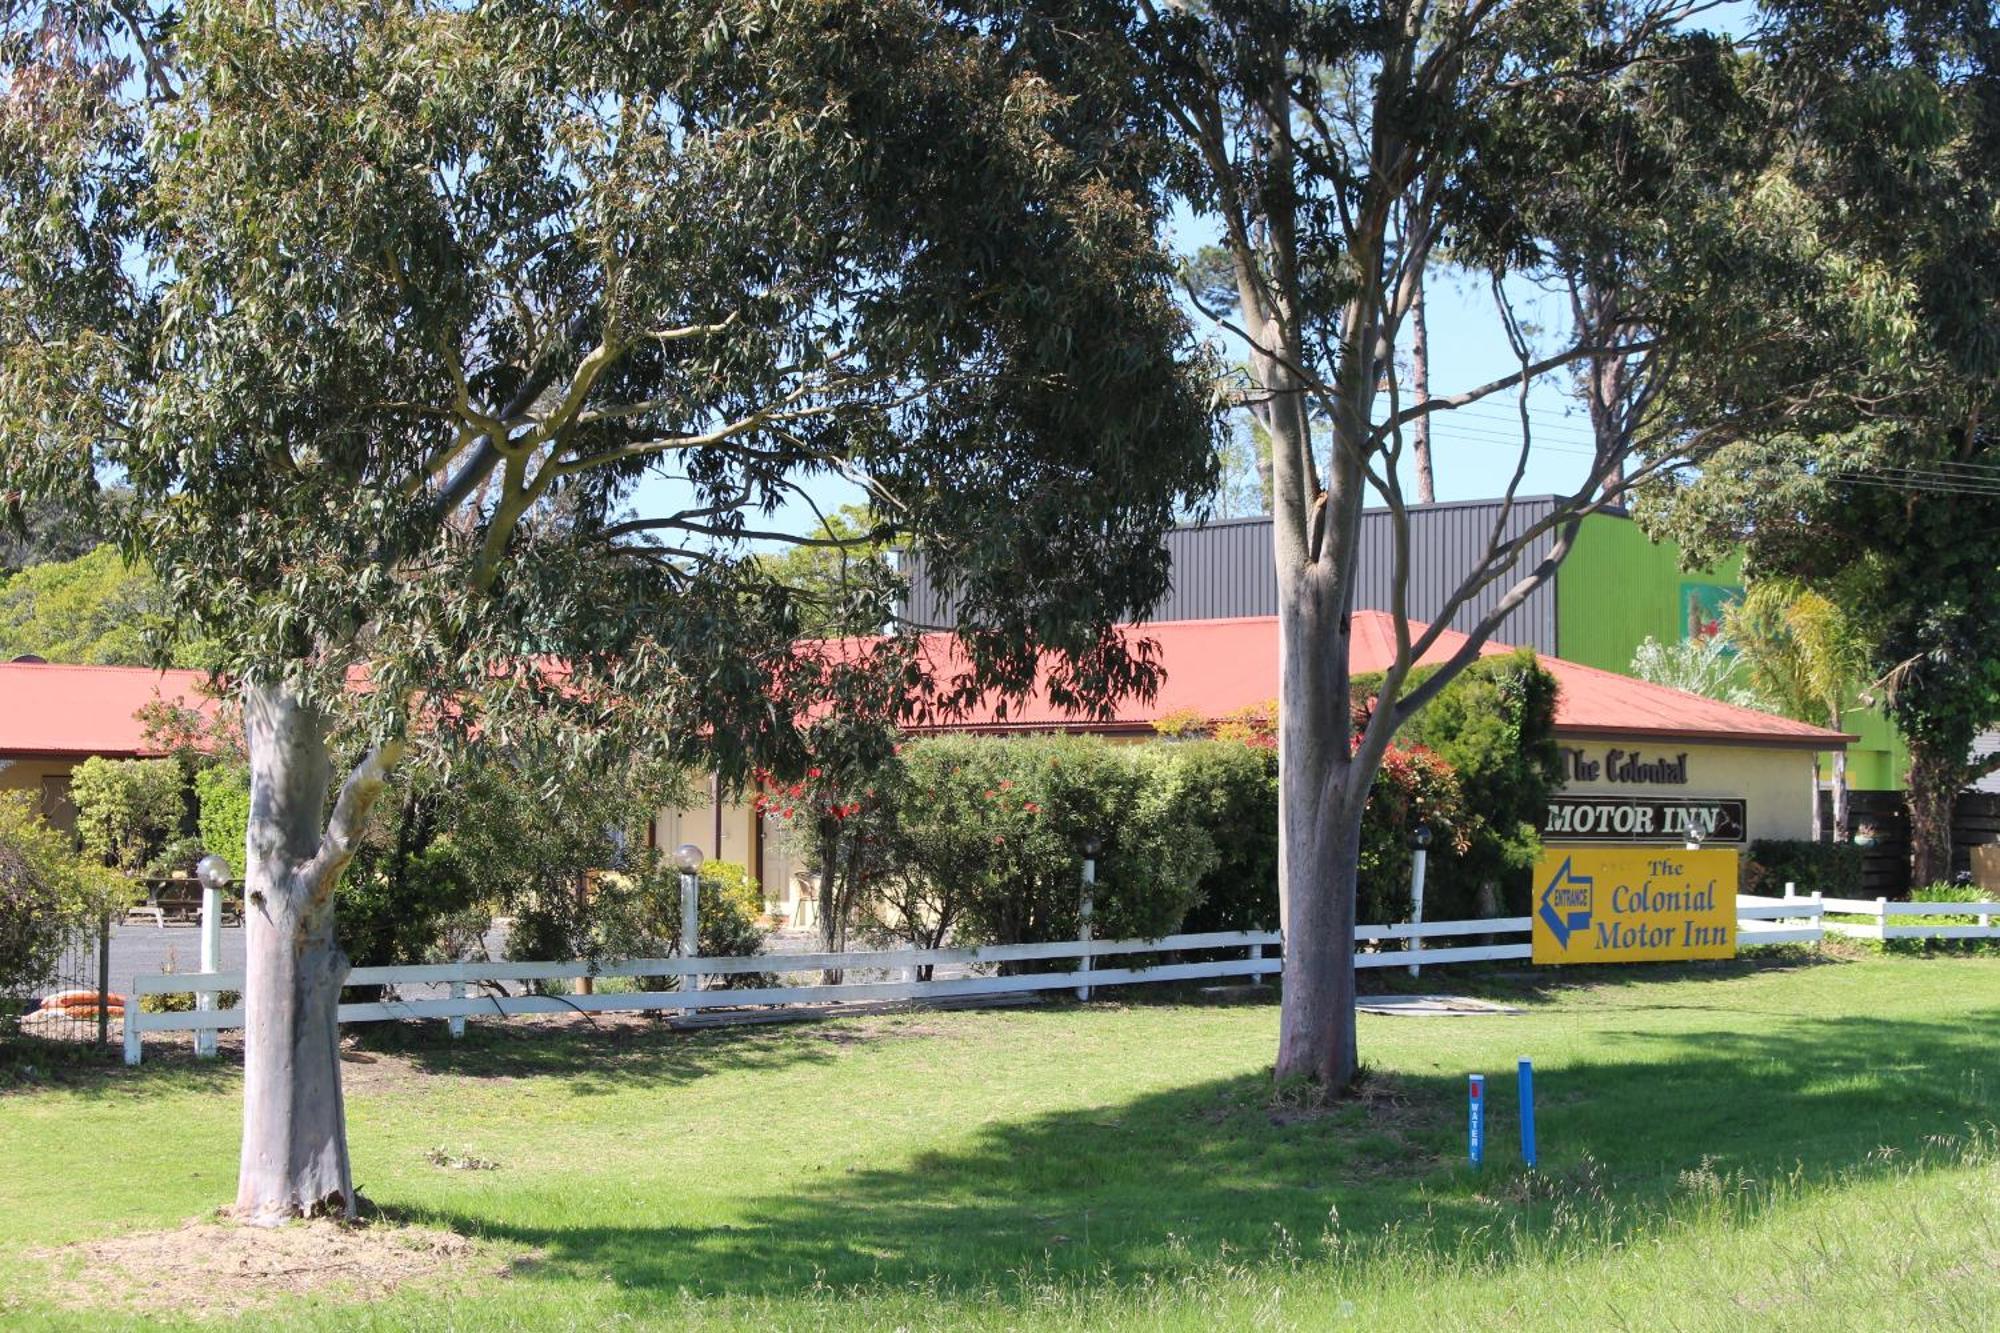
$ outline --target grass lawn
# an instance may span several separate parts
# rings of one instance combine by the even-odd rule
[[[2000,1328],[2000,958],[1880,958],[1598,972],[1552,985],[1544,978],[1454,983],[1523,1005],[1520,1016],[1361,1019],[1368,1095],[1323,1115],[1270,1104],[1275,1005],[1123,1002],[864,1018],[814,1025],[681,1035],[645,1028],[480,1031],[454,1046],[439,1032],[376,1029],[345,1072],[357,1181],[392,1219],[480,1238],[484,1266],[354,1305],[326,1294],[287,1297],[244,1320],[261,1328],[1141,1327]],[[99,1312],[54,1303],[41,1250],[94,1236],[176,1226],[227,1201],[234,1184],[239,1078],[229,1063],[151,1057],[143,1068],[23,1075],[15,1048],[0,1092],[0,1322],[10,1327],[122,1327],[141,1321],[111,1284]],[[1542,1170],[1518,1164],[1512,1071],[1521,1054],[1536,1060]],[[1488,1162],[1478,1174],[1463,1165],[1464,1074],[1485,1071],[1493,1088]]]

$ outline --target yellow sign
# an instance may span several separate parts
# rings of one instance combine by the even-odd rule
[[[1533,963],[1609,963],[1734,957],[1737,950],[1738,857],[1733,849],[1690,851],[1655,847],[1642,849],[1546,848],[1538,863],[1531,911]]]

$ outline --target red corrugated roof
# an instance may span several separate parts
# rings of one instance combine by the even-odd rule
[[[1161,623],[1132,627],[1132,634],[1155,641],[1166,677],[1153,701],[1122,700],[1109,720],[1084,719],[1057,709],[1038,691],[1000,716],[995,705],[982,706],[961,719],[931,724],[926,730],[1008,730],[1149,731],[1162,716],[1191,713],[1212,720],[1275,700],[1278,693],[1278,625],[1275,616]],[[0,663],[0,755],[137,755],[149,752],[136,712],[158,697],[209,711],[214,702],[200,691],[203,673],[132,668]],[[1615,736],[1832,749],[1844,747],[1851,736],[1541,654],[1540,661],[1558,680],[1557,732],[1566,737]],[[1385,613],[1365,610],[1353,618],[1351,666],[1356,673],[1382,671],[1395,659],[1393,619]],[[952,635],[928,635],[925,655],[940,678],[966,669]],[[1444,631],[1424,661],[1444,661],[1467,641],[1458,631]],[[1513,651],[1508,645],[1488,643],[1484,656]],[[1412,621],[1413,638],[1427,628]]]
[[[8,662],[0,664],[0,755],[15,757],[31,755],[133,757],[159,752],[148,744],[136,712],[157,699],[210,711],[215,702],[199,690],[205,674],[196,671]]]
[[[1001,718],[992,707],[927,729],[1043,729],[1145,731],[1160,717],[1191,712],[1212,720],[1277,699],[1278,690],[1278,624],[1275,616],[1161,623],[1131,627],[1133,636],[1153,639],[1166,677],[1153,701],[1123,700],[1108,721],[1083,720],[1053,708],[1038,691]],[[1618,736],[1835,749],[1855,738],[1844,734],[1556,658],[1537,655],[1561,686],[1556,728],[1563,737]],[[1394,620],[1386,612],[1362,611],[1353,617],[1351,667],[1356,673],[1382,672],[1395,660]],[[1447,629],[1422,660],[1435,664],[1462,648],[1467,636]],[[939,636],[931,655],[937,666],[962,665],[948,636]],[[1487,643],[1482,656],[1513,652],[1510,645]],[[1412,621],[1413,639],[1428,627]]]

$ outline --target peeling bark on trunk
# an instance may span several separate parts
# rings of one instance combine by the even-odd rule
[[[246,933],[244,1123],[236,1211],[247,1221],[270,1224],[295,1216],[325,1213],[352,1217],[355,1207],[340,1081],[337,1011],[339,988],[350,967],[334,935],[333,884],[318,856],[331,776],[323,721],[280,687],[244,688],[245,729],[252,769],[252,798],[246,854]]]
[[[246,926],[244,1117],[236,1211],[245,1221],[268,1226],[299,1215],[354,1216],[356,1205],[345,1133],[337,1014],[341,986],[351,968],[335,937],[334,889],[399,747],[375,750],[349,775],[322,834],[332,774],[326,741],[328,722],[282,685],[247,684],[243,690],[244,722],[251,767],[251,806],[245,852]]]

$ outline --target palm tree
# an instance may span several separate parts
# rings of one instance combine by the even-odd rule
[[[1787,716],[1839,730],[1844,712],[1865,702],[1867,647],[1851,617],[1833,600],[1793,579],[1766,579],[1752,585],[1743,599],[1726,610],[1723,633],[1736,649],[1753,687]],[[1845,751],[1833,751],[1832,798],[1834,840],[1845,841],[1850,827]],[[1818,798],[1819,758],[1814,759],[1813,829],[1817,839],[1820,829]]]

